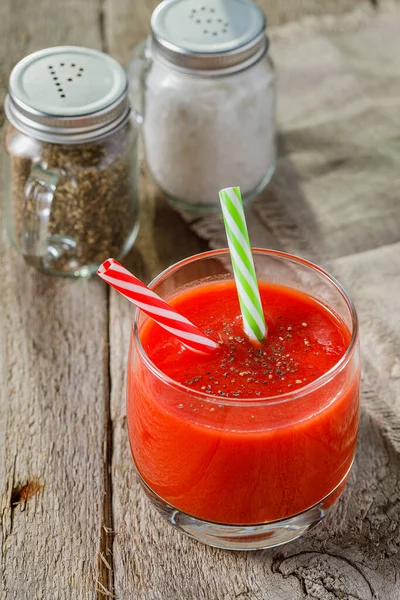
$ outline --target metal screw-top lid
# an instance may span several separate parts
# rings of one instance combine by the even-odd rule
[[[248,64],[253,63],[267,51],[268,41],[265,30],[266,26],[265,16],[260,8],[250,0],[165,0],[154,10],[151,21],[153,52],[180,68],[211,71],[224,69],[237,70]]]
[[[10,122],[19,130],[39,140],[57,143],[79,143],[102,137],[120,125],[129,117],[129,107],[127,89],[127,78],[124,70],[118,62],[106,54],[95,50],[70,46],[48,48],[34,53],[21,60],[14,68],[9,78],[9,92],[5,101],[5,112]]]

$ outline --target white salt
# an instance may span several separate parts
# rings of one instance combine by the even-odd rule
[[[171,197],[185,204],[200,207],[211,206],[219,203],[218,192],[221,188],[236,185],[240,186],[244,198],[251,195],[268,180],[275,166],[275,97],[273,69],[268,58],[264,58],[247,69],[236,73],[217,77],[193,75],[181,72],[157,60],[152,63],[145,86],[145,112],[143,130],[147,158],[150,169],[157,183]]]

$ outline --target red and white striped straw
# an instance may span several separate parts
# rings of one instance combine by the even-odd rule
[[[186,318],[178,313],[176,311],[113,258],[110,258],[103,262],[97,272],[100,277],[160,325],[179,339],[184,344],[191,349],[203,352],[213,352],[218,346],[218,344],[206,336]]]

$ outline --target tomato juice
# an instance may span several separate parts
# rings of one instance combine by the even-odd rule
[[[135,463],[139,473],[149,488],[165,501],[180,511],[206,521],[230,524],[259,524],[287,518],[302,512],[322,501],[345,481],[353,460],[357,436],[359,403],[359,368],[344,361],[351,339],[351,333],[343,321],[322,302],[298,289],[275,283],[260,282],[260,291],[268,332],[266,340],[258,346],[250,342],[243,333],[240,309],[234,281],[227,280],[203,283],[181,291],[168,299],[169,303],[220,345],[213,355],[204,355],[187,349],[169,333],[150,319],[146,319],[139,328],[140,350],[132,351],[139,341],[132,340],[128,367],[127,414],[130,442]]]

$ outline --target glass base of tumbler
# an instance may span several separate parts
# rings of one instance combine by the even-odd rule
[[[241,550],[245,551],[272,548],[291,542],[321,522],[338,499],[343,491],[350,469],[347,474],[333,491],[317,504],[301,513],[281,520],[251,525],[233,525],[210,522],[189,515],[175,508],[166,502],[151,490],[138,473],[138,478],[151,503],[167,522],[176,527],[194,539],[209,546],[230,550]]]

